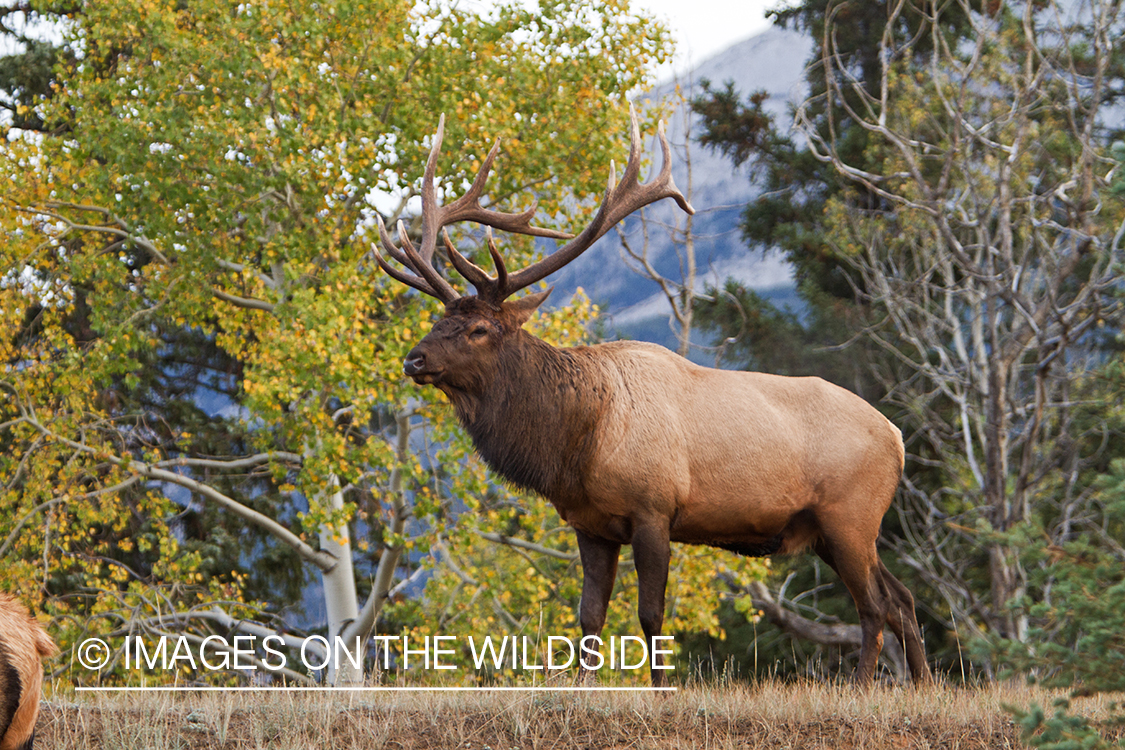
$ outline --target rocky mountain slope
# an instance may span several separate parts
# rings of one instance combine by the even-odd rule
[[[795,303],[790,271],[778,255],[745,245],[738,226],[742,208],[759,193],[746,166],[736,169],[727,158],[696,143],[700,130],[697,116],[690,115],[686,125],[682,106],[677,106],[666,123],[673,152],[675,182],[696,208],[693,230],[697,268],[697,289],[734,277],[763,294],[783,302]],[[717,87],[731,80],[743,98],[760,89],[768,92],[767,108],[784,124],[790,120],[790,107],[803,92],[803,69],[810,52],[811,40],[796,32],[772,28],[735,45],[701,63],[685,77],[662,84],[645,98],[675,101],[678,88],[689,98],[702,92],[701,82],[708,79]],[[556,285],[555,302],[564,303],[579,286],[607,312],[610,333],[669,344],[668,307],[657,285],[631,270],[617,233],[613,231],[572,264],[548,280]],[[679,281],[681,242],[673,237],[684,228],[684,214],[669,200],[646,210],[650,257],[658,272]],[[643,245],[641,222],[636,215],[627,221],[625,231],[635,249]],[[647,148],[655,147],[655,139],[650,137]],[[653,169],[660,164],[656,154]]]

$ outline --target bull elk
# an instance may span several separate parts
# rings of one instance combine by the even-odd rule
[[[800,378],[702,368],[655,344],[624,341],[557,349],[521,328],[551,291],[507,299],[565,266],[634,210],[669,197],[688,213],[694,212],[671,178],[671,152],[661,125],[658,133],[664,162],[657,178],[640,183],[641,144],[636,116],[633,112],[630,156],[619,181],[611,164],[608,188],[593,220],[577,237],[530,225],[536,207],[515,215],[481,207],[480,198],[500,144],[494,145],[465,195],[444,206],[437,204],[434,183],[445,118],[440,122],[423,176],[421,241],[416,248],[400,221],[397,247],[380,220],[381,247],[406,270],[394,266],[374,247],[377,262],[389,276],[445,303],[445,315],[406,357],[403,371],[417,383],[433,385],[446,394],[484,461],[507,481],[547,497],[576,534],[584,574],[579,621],[583,636],[601,633],[622,545],[632,545],[638,579],[640,624],[648,641],[661,633],[671,541],[712,546],[754,557],[812,549],[841,577],[857,607],[863,636],[855,681],[868,685],[873,679],[885,622],[903,643],[914,682],[931,680],[910,591],[880,562],[875,543],[900,478],[905,453],[900,432],[888,419],[855,394],[815,377]],[[534,264],[511,273],[489,234],[488,245],[497,276],[493,277],[455,249],[442,227],[465,220],[509,232],[571,241]],[[459,295],[432,263],[440,232],[451,265],[475,287],[476,295]],[[665,684],[664,672],[653,669],[653,685]]]

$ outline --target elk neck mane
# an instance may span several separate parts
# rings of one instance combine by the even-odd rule
[[[479,392],[447,391],[460,419],[485,462],[511,484],[538,492],[558,505],[582,500],[581,476],[594,448],[597,427],[610,399],[590,347],[557,348],[521,329],[506,339],[499,351],[497,365]]]

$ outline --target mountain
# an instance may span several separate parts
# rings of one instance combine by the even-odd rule
[[[687,130],[691,138],[685,149],[685,112],[678,106],[667,121],[668,136],[673,148],[673,174],[677,185],[696,209],[693,230],[697,268],[697,290],[707,284],[718,285],[731,276],[777,302],[798,309],[790,269],[777,253],[745,245],[738,225],[743,207],[760,193],[746,167],[736,169],[727,158],[694,142],[701,131],[697,116],[689,114]],[[699,64],[689,74],[661,85],[644,97],[654,101],[673,99],[678,86],[690,97],[702,93],[701,82],[708,79],[717,87],[731,80],[743,98],[760,89],[769,93],[765,106],[783,125],[790,119],[790,108],[804,92],[804,67],[811,51],[812,40],[796,32],[773,28],[736,44]],[[579,286],[607,313],[608,334],[654,341],[667,345],[674,341],[667,325],[668,306],[657,284],[630,270],[617,232],[612,232],[548,281],[555,285],[555,301],[566,302]],[[649,226],[649,255],[657,271],[674,280],[681,279],[677,244],[671,237],[670,227],[683,228],[685,215],[671,200],[646,209]],[[641,222],[636,215],[625,222],[625,232],[635,249],[642,244]],[[659,168],[659,152],[653,158],[653,169]],[[655,138],[650,138],[649,148],[655,147]],[[690,154],[691,180],[687,166]]]

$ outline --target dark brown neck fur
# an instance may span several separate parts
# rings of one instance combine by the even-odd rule
[[[447,390],[461,421],[472,438],[477,450],[493,470],[515,485],[537,491],[559,507],[580,503],[585,495],[580,481],[592,452],[598,421],[607,404],[607,391],[582,350],[556,348],[522,330],[506,339],[500,354],[498,366],[490,379],[476,392]]]

